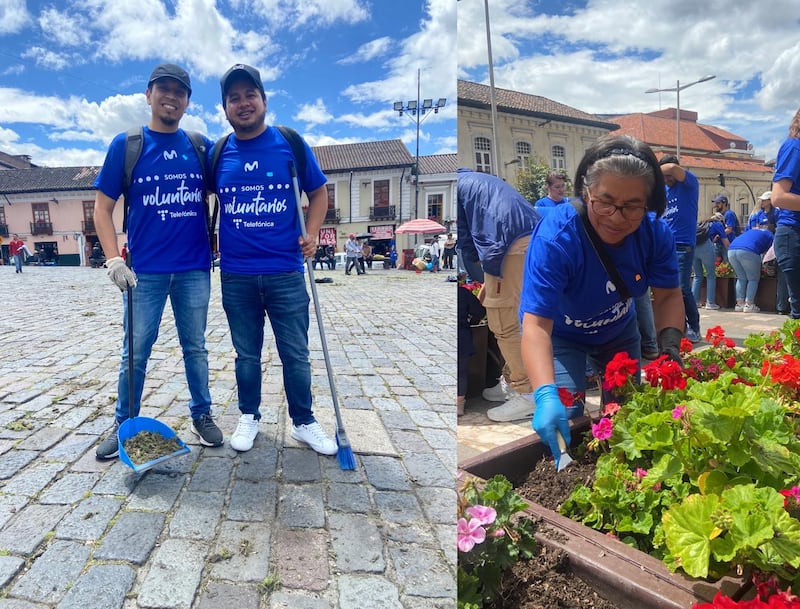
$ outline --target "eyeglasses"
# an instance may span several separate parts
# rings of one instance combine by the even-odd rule
[[[603,216],[611,216],[618,211],[626,221],[638,221],[642,219],[646,213],[648,208],[646,206],[632,205],[626,205],[622,206],[598,199],[593,198],[589,192],[589,198],[593,209],[596,214]]]

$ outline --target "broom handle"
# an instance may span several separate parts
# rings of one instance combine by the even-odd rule
[[[312,260],[304,256],[309,277],[317,322],[332,398],[333,405],[338,428],[343,430],[343,424],[340,413],[336,388],[325,335],[314,275]],[[298,215],[303,239],[307,239],[307,233],[302,206],[298,179],[294,161],[289,161],[289,168],[292,180]]]
[[[135,419],[134,406],[134,374],[133,351],[134,344],[133,337],[133,321],[132,298],[133,289],[128,283],[127,290],[127,321],[128,355],[128,388],[129,410],[129,419]]]

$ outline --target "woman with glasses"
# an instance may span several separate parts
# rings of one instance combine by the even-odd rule
[[[638,361],[641,355],[640,338],[633,301],[652,288],[654,313],[661,353],[678,362],[684,323],[684,311],[674,239],[668,226],[660,218],[666,206],[664,179],[655,155],[647,145],[626,135],[602,137],[587,150],[575,173],[575,201],[570,205],[561,205],[543,217],[534,230],[527,254],[520,308],[522,319],[522,356],[534,391],[535,411],[532,426],[553,451],[557,466],[560,453],[556,431],[570,444],[569,419],[583,414],[582,402],[568,409],[561,404],[557,388],[564,388],[573,393],[585,393],[585,372],[587,360],[595,370],[602,370],[618,351]],[[605,250],[609,263],[615,267],[624,286],[617,286],[597,252]],[[596,232],[597,251],[588,233]]]

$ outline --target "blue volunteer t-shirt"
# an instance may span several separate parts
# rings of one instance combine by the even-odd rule
[[[205,191],[200,161],[187,135],[180,129],[174,133],[155,132],[145,126],[143,130],[142,152],[132,172],[129,191],[127,240],[134,271],[138,273],[171,273],[210,269],[210,256],[208,232],[206,221]],[[120,133],[112,140],[103,165],[93,185],[111,199],[117,200],[122,193],[126,139],[126,133]],[[206,138],[206,148],[210,149],[212,142]]]
[[[773,183],[784,179],[788,179],[792,181],[790,192],[794,194],[800,195],[800,139],[796,138],[787,138],[781,145],[777,155],[774,175],[772,179]],[[785,209],[781,209],[777,224],[796,228],[800,227],[800,211],[792,211]]]
[[[673,187],[666,187],[667,203],[663,218],[672,231],[676,244],[695,246],[696,242],[696,228],[698,211],[699,184],[695,175],[686,169],[684,182],[676,182]]]
[[[739,236],[735,241],[730,244],[729,251],[738,250],[745,250],[760,255],[764,254],[773,243],[773,235],[770,231],[762,229],[752,229]]]
[[[254,139],[243,140],[231,135],[220,155],[216,173],[216,181],[220,205],[220,269],[225,272],[248,275],[303,272],[303,256],[298,240],[301,234],[301,229],[289,167],[289,162],[294,160],[291,146],[275,127],[269,127]],[[297,177],[302,190],[309,193],[323,186],[327,181],[308,144],[304,142],[306,153],[306,173]],[[299,163],[295,162],[299,174]]]
[[[569,203],[570,199],[567,197],[562,197],[561,201],[557,201],[553,200],[550,196],[546,196],[541,198],[535,202],[535,207],[555,207],[562,204]]]
[[[720,239],[727,237],[723,223],[718,221],[713,221],[709,223],[708,231],[709,239],[713,243],[718,243]]]
[[[601,345],[618,336],[635,313],[631,300],[622,303],[615,288],[593,248],[580,219],[572,205],[559,205],[539,222],[533,232],[526,259],[519,315],[529,313],[554,320],[553,335],[585,344]],[[647,214],[636,231],[630,235],[618,246],[606,246],[610,256],[633,298],[646,294],[648,287],[675,288],[679,286],[677,258],[672,233],[664,221]]]
[[[727,235],[730,242],[732,243],[733,241],[740,233],[738,219],[736,213],[729,209],[724,212],[724,223],[726,228],[732,228],[732,232]]]

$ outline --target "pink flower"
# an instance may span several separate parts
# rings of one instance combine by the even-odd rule
[[[637,467],[635,474],[637,478],[641,479],[647,476],[647,470],[642,469]]]
[[[493,508],[481,505],[475,505],[466,509],[466,513],[472,517],[472,519],[477,520],[480,524],[485,526],[490,525],[495,521],[497,514],[495,509]]]
[[[599,423],[591,425],[593,437],[600,441],[606,440],[612,435],[613,425],[612,421],[608,418],[600,418]]]
[[[617,402],[608,402],[605,407],[603,414],[610,416],[614,415],[620,408],[620,404]]]
[[[486,537],[486,532],[477,519],[472,519],[468,521],[463,518],[459,518],[457,525],[457,546],[459,551],[464,552],[468,552],[472,550],[475,545],[483,542]]]
[[[684,405],[680,405],[675,407],[672,411],[672,418],[676,420],[680,419],[683,415],[686,408],[686,406]]]
[[[505,530],[501,528],[494,530],[491,534],[492,537],[497,538],[503,537],[505,534]]]

